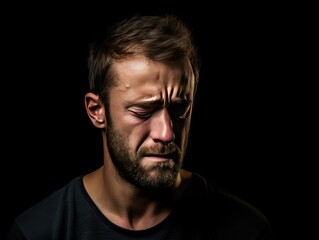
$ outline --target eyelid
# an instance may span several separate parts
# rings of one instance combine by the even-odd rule
[[[171,116],[173,116],[177,117],[181,119],[185,119],[187,117],[191,107],[191,103],[188,101],[182,101],[178,103],[176,102],[170,106],[169,107],[169,111]]]
[[[190,112],[191,104],[188,104],[185,109],[182,115],[179,116],[179,118],[183,119],[187,117],[189,112]]]
[[[183,99],[178,99],[178,100],[171,102],[167,107],[167,108],[170,113],[171,117],[175,118],[174,117],[174,116],[179,118],[182,119],[186,118],[188,113],[189,113],[191,106],[191,101],[190,101]],[[137,117],[142,118],[146,118],[150,117],[153,113],[160,109],[164,107],[162,103],[155,103],[148,104],[150,103],[144,104],[137,104],[133,106],[128,107],[127,109],[131,112]]]

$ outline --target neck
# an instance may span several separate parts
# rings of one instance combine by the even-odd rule
[[[147,191],[137,188],[120,177],[114,167],[102,167],[94,172],[89,174],[84,177],[84,185],[89,195],[103,214],[113,223],[124,228],[134,230],[140,230],[152,227],[164,220],[171,212],[174,206],[186,188],[188,184],[191,175],[188,171],[181,170],[177,178],[174,188],[161,194],[150,191]]]

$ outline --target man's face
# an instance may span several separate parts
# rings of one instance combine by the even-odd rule
[[[108,150],[114,164],[123,178],[137,187],[155,190],[170,188],[174,185],[178,173],[181,167],[186,148],[191,115],[194,85],[194,81],[187,81],[183,80],[181,69],[172,67],[165,64],[151,61],[143,57],[132,57],[121,60],[117,60],[113,66],[116,73],[116,84],[110,91],[108,104],[109,108],[106,112],[107,125],[106,129]]]

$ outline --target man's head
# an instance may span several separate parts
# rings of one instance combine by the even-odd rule
[[[91,45],[89,60],[89,76],[91,92],[86,98],[86,104],[89,115],[94,125],[105,130],[107,142],[105,148],[113,163],[122,177],[138,187],[154,189],[171,187],[174,183],[186,151],[192,108],[198,80],[200,62],[189,30],[178,18],[171,16],[136,16],[121,22],[112,29],[103,41]]]

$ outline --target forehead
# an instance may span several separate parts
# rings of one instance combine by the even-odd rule
[[[116,81],[114,91],[123,92],[137,95],[146,96],[144,95],[156,96],[161,98],[184,97],[190,97],[194,87],[194,80],[190,78],[186,79],[183,66],[173,65],[153,61],[143,56],[136,56],[114,61],[113,69],[115,73]]]

